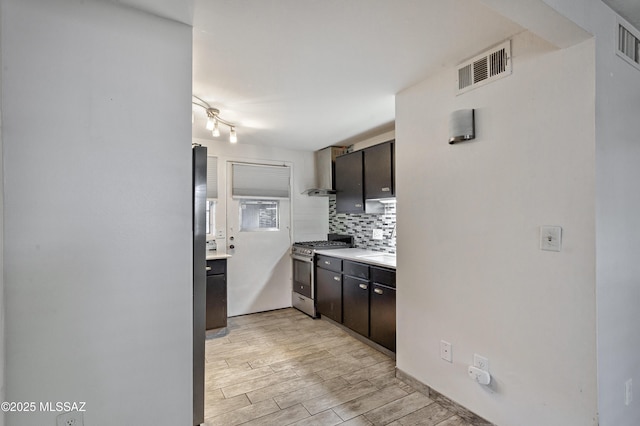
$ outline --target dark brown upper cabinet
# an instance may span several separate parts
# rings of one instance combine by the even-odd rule
[[[390,141],[336,157],[335,166],[336,198],[336,212],[341,213],[364,213],[366,208],[366,200],[372,199],[391,198],[395,197],[395,190],[394,141]],[[377,212],[366,210],[367,213]]]
[[[346,154],[337,157],[335,161],[336,209],[337,213],[363,213],[365,210],[364,198],[363,151],[359,150]]]
[[[365,199],[374,199],[395,197],[394,160],[394,141],[391,141],[363,149],[364,161],[364,179]]]

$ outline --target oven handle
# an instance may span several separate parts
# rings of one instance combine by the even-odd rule
[[[300,256],[294,255],[292,254],[291,256],[293,260],[303,261],[304,262],[313,263],[313,258],[311,257]]]

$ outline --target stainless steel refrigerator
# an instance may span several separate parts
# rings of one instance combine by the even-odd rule
[[[192,150],[193,214],[193,422],[194,426],[204,423],[204,400],[205,384],[204,379],[206,324],[206,186],[207,154],[207,148],[202,146],[194,146]]]

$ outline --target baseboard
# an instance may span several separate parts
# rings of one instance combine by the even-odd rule
[[[454,413],[467,422],[475,426],[495,426],[494,424],[486,420],[449,398],[433,389],[412,376],[404,372],[396,367],[396,377],[406,383],[416,390],[422,393],[448,410]]]

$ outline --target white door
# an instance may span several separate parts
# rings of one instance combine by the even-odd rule
[[[226,221],[227,225],[227,253],[233,256],[227,260],[227,286],[228,316],[234,316],[287,307],[291,306],[291,268],[290,249],[291,245],[290,224],[290,213],[291,207],[289,193],[291,170],[289,166],[276,166],[227,162],[228,188]],[[273,196],[273,186],[277,195],[286,183],[287,196]],[[246,190],[238,190],[238,186],[243,187],[252,186]],[[238,170],[244,171],[243,176],[238,176]],[[251,195],[237,195],[238,193]],[[241,183],[244,178],[247,182]]]

